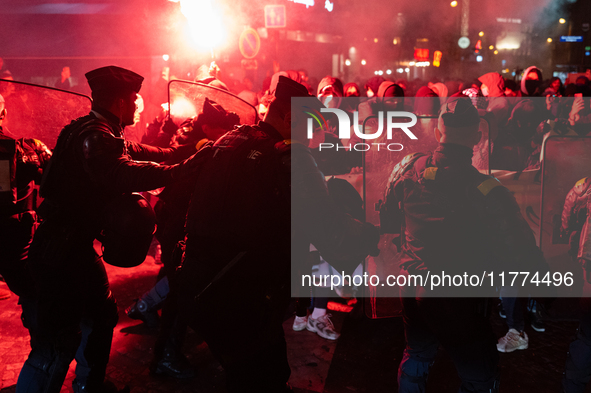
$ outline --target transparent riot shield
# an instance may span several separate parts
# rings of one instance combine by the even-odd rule
[[[18,138],[26,137],[39,139],[51,149],[55,146],[59,134],[62,128],[78,117],[84,116],[90,112],[92,102],[89,96],[43,86],[8,80],[0,80],[0,93],[6,101],[7,115],[3,123],[4,131],[13,137]]]
[[[240,124],[253,125],[257,123],[258,119],[256,108],[230,92],[213,86],[197,82],[178,80],[169,81],[169,87],[168,91],[169,97],[170,116],[176,124],[180,124],[188,118],[197,116],[201,111],[206,97],[214,101],[222,106],[227,111],[235,112],[240,118]]]
[[[300,139],[306,139],[319,169],[325,173],[348,181],[362,197],[366,222],[381,226],[379,208],[391,179],[393,167],[409,154],[418,152],[431,153],[439,146],[434,133],[438,119],[439,98],[422,98],[433,101],[417,107],[433,107],[435,113],[415,115],[412,111],[414,104],[412,99],[399,100],[393,102],[395,107],[375,105],[371,100],[355,105],[346,103],[348,99],[339,100],[337,108],[320,108],[302,99],[292,99],[292,139],[297,132]],[[396,243],[396,234],[384,231],[379,242],[380,256],[366,258],[362,271],[352,275],[352,286],[358,286],[358,297],[363,298],[366,315],[371,318],[380,318],[401,315],[401,304],[399,298],[399,286],[385,285],[389,276],[399,274],[400,251]],[[483,117],[480,127],[482,134],[481,142],[474,148],[475,166],[485,173],[489,173],[490,142],[489,121]],[[296,175],[300,181],[302,176],[312,170],[308,167],[298,168],[292,161],[292,180]],[[351,159],[361,154],[361,166],[351,165]],[[292,293],[296,293],[304,285],[292,282]],[[292,183],[292,206],[298,195],[293,193],[295,187]],[[333,278],[333,273],[328,269],[323,275]],[[295,246],[292,242],[292,253]],[[294,218],[292,209],[292,224]],[[305,171],[298,174],[298,170]]]
[[[585,282],[580,265],[569,254],[568,237],[561,236],[561,217],[565,203],[566,196],[579,180],[591,176],[591,136],[567,135],[555,135],[552,131],[543,144],[541,208],[540,248],[543,252],[552,273],[552,279],[560,277],[564,278],[567,273],[571,273],[574,278],[574,284],[570,286],[558,285],[558,297],[566,297],[591,296],[591,286]]]

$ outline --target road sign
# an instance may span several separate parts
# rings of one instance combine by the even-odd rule
[[[264,7],[265,25],[266,28],[286,28],[286,10],[284,5],[267,5]]]
[[[469,48],[470,42],[469,38],[464,36],[465,37],[461,37],[458,42],[458,46],[463,49]]]
[[[560,38],[560,42],[583,42],[583,36],[561,36]]]
[[[258,53],[260,49],[260,38],[256,30],[252,28],[246,28],[241,34],[239,38],[239,48],[241,53],[245,58],[250,59],[254,58]]]

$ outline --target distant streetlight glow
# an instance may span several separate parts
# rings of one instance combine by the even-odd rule
[[[565,24],[566,22],[567,21],[563,18],[560,18],[559,21],[560,24]]]
[[[374,43],[377,43],[378,42],[378,38],[374,38]]]
[[[180,3],[180,10],[182,14],[188,21],[188,36],[197,49],[206,49],[212,51],[225,42],[226,34],[222,19],[222,14],[218,9],[213,7],[211,0],[168,0],[172,2]]]
[[[455,0],[451,2],[450,5],[452,7],[456,7],[458,4],[459,3]]]
[[[168,61],[169,59],[169,55],[165,54],[162,56],[162,57],[164,61]]]
[[[407,73],[411,70],[408,68],[409,67],[405,68],[405,72],[407,72]]]
[[[352,65],[351,64],[351,61],[348,59],[345,60],[345,65],[348,66]]]
[[[392,70],[389,69],[385,72],[389,75],[392,74]]]
[[[550,43],[554,40],[553,39],[549,37],[548,39],[547,37],[547,42]]]
[[[493,50],[494,48],[493,44],[492,46],[491,44],[489,47],[489,50]]]
[[[362,59],[361,62],[362,65],[366,65],[366,60],[364,59]]]
[[[498,50],[496,50],[493,52],[496,56],[498,54]]]
[[[482,31],[480,31],[479,34],[480,37],[483,37],[484,36],[484,32]]]

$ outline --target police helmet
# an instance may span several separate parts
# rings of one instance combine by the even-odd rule
[[[144,260],[150,247],[156,228],[156,219],[154,211],[146,199],[138,193],[120,195],[106,207],[102,217],[102,229],[99,239],[102,243],[103,249],[103,260],[107,263],[119,267],[134,267],[140,265]]]

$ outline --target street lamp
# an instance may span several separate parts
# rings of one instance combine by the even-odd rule
[[[364,59],[362,59],[361,62],[362,65],[366,65],[366,60]]]
[[[482,31],[480,31],[479,34],[480,37],[483,37],[484,36],[484,32]]]
[[[560,18],[559,21],[560,24],[565,24],[566,22],[567,21],[563,18]]]
[[[348,59],[345,60],[345,65],[348,66],[352,65],[351,64],[351,61]]]
[[[494,45],[490,45],[489,48],[489,50],[493,50],[494,49]]]
[[[548,39],[547,37],[547,42],[550,43],[554,40],[553,39],[549,37]]]
[[[456,7],[458,4],[459,3],[455,0],[453,0],[450,4],[451,7]]]

